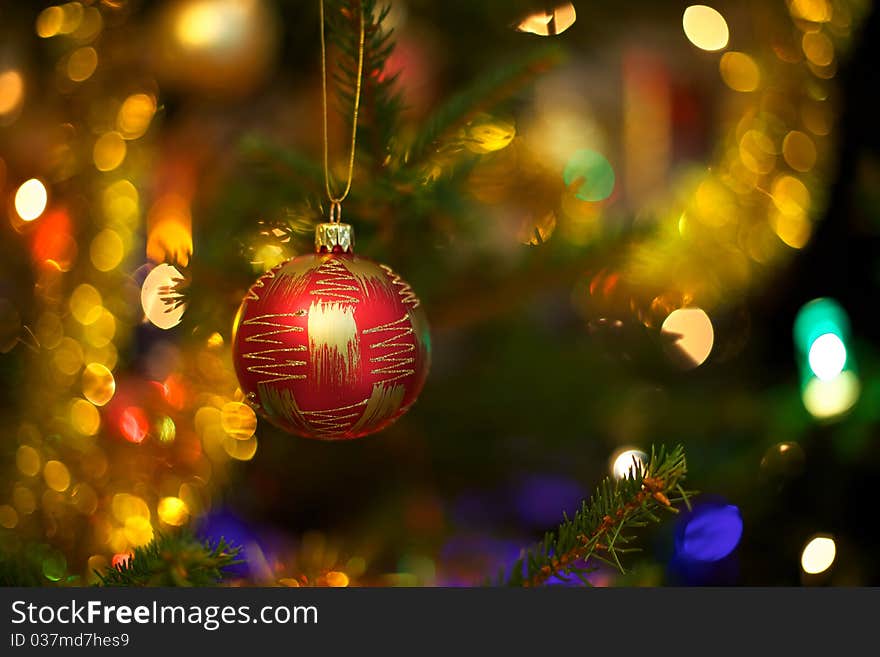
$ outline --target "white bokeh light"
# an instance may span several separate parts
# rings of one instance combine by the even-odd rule
[[[640,450],[632,448],[625,448],[615,452],[611,459],[611,470],[612,474],[615,478],[620,479],[631,476],[634,468],[634,461],[643,467],[648,462],[648,457],[646,453]]]
[[[808,358],[810,368],[816,377],[824,381],[831,380],[841,373],[846,363],[847,355],[846,347],[840,337],[833,333],[827,333],[817,337],[810,346]]]

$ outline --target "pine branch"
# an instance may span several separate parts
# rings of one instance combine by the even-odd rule
[[[173,534],[160,534],[148,545],[135,549],[132,557],[126,562],[103,573],[97,573],[103,586],[141,587],[158,586],[201,587],[216,585],[225,577],[225,569],[243,561],[239,556],[241,548],[232,546],[222,538],[216,544],[209,541],[202,542],[186,531]]]
[[[371,155],[373,167],[381,166],[386,160],[390,145],[398,131],[399,116],[404,103],[396,86],[396,76],[388,76],[386,69],[387,61],[394,49],[393,30],[384,28],[383,23],[390,10],[390,5],[382,5],[376,0],[333,0],[327,4],[327,37],[329,42],[338,47],[340,53],[333,79],[338,94],[339,110],[346,120],[350,120],[357,82],[360,13],[363,12],[365,23],[365,41],[358,137],[359,141],[358,156]]]
[[[450,141],[457,141],[460,130],[481,113],[488,112],[499,103],[508,98],[561,60],[561,51],[556,47],[547,47],[535,51],[475,82],[469,87],[451,98],[429,119],[408,150],[406,161],[411,168],[421,169],[427,160],[436,153],[445,149]]]
[[[650,459],[646,465],[636,461],[628,477],[620,479],[605,478],[591,499],[584,502],[571,520],[566,517],[558,528],[544,535],[544,539],[525,553],[513,566],[505,581],[503,574],[500,580],[510,586],[532,587],[541,585],[554,576],[565,581],[570,575],[585,584],[590,584],[586,576],[595,569],[594,561],[601,562],[625,572],[619,555],[634,551],[632,530],[660,520],[659,513],[664,511],[677,512],[675,505],[682,503],[689,506],[689,498],[694,494],[683,489],[682,484],[686,475],[686,461],[683,448],[679,445],[669,451],[661,446],[658,451],[652,447]]]

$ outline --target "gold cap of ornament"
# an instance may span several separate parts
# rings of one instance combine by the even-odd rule
[[[320,253],[322,252],[353,253],[354,239],[354,234],[352,226],[348,224],[337,222],[329,222],[317,224],[315,234],[315,244],[316,252]]]

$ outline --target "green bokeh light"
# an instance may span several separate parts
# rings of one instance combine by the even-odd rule
[[[582,149],[575,152],[569,159],[564,169],[563,176],[564,182],[567,188],[577,181],[581,181],[575,196],[581,200],[595,202],[607,199],[612,193],[615,183],[615,176],[613,168],[605,157],[599,152],[589,149]]]

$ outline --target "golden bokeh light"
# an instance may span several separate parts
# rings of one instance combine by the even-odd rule
[[[13,490],[12,501],[15,508],[20,514],[27,515],[33,513],[36,509],[36,499],[32,490],[26,486],[16,485]]]
[[[87,80],[95,72],[98,62],[98,57],[95,49],[87,46],[78,49],[71,53],[67,63],[67,72],[68,76],[72,81],[79,82]]]
[[[500,150],[508,146],[517,134],[514,123],[509,120],[499,119],[486,115],[482,115],[469,124],[464,131],[464,145],[470,151],[477,154],[485,154]]]
[[[246,404],[239,402],[232,401],[227,403],[222,407],[220,418],[222,428],[228,435],[239,440],[245,440],[254,435],[257,427],[257,419],[254,410]]]
[[[14,202],[15,208],[18,215],[23,221],[32,221],[41,216],[47,207],[48,199],[48,193],[44,184],[36,178],[32,178],[21,184],[16,192]]]
[[[250,438],[242,440],[225,435],[222,441],[222,446],[224,450],[231,458],[241,461],[247,461],[252,459],[256,453],[258,445],[256,436],[251,436]]]
[[[0,527],[3,527],[7,529],[13,529],[18,523],[18,514],[12,506],[5,504],[0,506]]]
[[[69,376],[77,374],[84,363],[84,357],[82,347],[79,342],[70,337],[64,337],[60,342],[53,355],[53,363],[60,373]]]
[[[723,16],[715,9],[705,5],[693,5],[686,8],[683,15],[682,23],[685,34],[689,41],[698,48],[707,51],[717,51],[726,47],[729,39],[729,28]]]
[[[148,544],[153,540],[154,532],[151,522],[147,518],[140,516],[130,516],[125,521],[123,530],[123,534],[125,538],[132,547],[137,547]]]
[[[845,371],[830,380],[824,380],[817,378],[812,378],[805,386],[802,395],[802,401],[807,411],[818,420],[831,420],[846,413],[855,405],[859,398],[861,391],[860,381],[855,373],[851,371]]]
[[[75,431],[83,435],[89,436],[94,435],[99,431],[101,419],[100,414],[94,404],[84,399],[76,399],[71,405],[70,414],[71,424]]]
[[[746,131],[740,141],[739,148],[739,156],[744,166],[753,173],[761,175],[769,173],[776,167],[776,149],[772,140],[764,133],[755,129]]]
[[[783,156],[787,164],[793,169],[800,172],[806,172],[812,169],[816,162],[817,157],[817,153],[815,145],[812,139],[806,134],[800,131],[790,131],[785,136],[782,147]]]
[[[137,222],[139,213],[139,195],[137,190],[129,180],[123,179],[110,184],[104,191],[102,195],[102,210],[108,221],[130,226]]]
[[[771,226],[781,241],[790,247],[797,249],[803,248],[809,240],[812,234],[812,223],[805,212],[793,213],[788,214],[780,212],[775,212],[770,215]]]
[[[760,70],[754,59],[745,53],[730,51],[723,54],[718,65],[724,83],[733,90],[741,92],[753,92],[759,87],[761,80]]]
[[[17,70],[8,70],[0,73],[0,118],[6,115],[16,112],[23,102],[25,89],[22,75]]]
[[[183,278],[179,271],[172,265],[164,263],[154,268],[147,276],[141,288],[141,304],[146,319],[158,328],[167,330],[176,326],[181,322],[186,308],[185,304],[175,305],[171,303],[174,292],[174,288]]]
[[[636,448],[628,447],[617,449],[612,455],[610,461],[610,472],[616,479],[621,479],[633,476],[635,464],[643,467],[648,463],[648,455],[644,452]]]
[[[86,342],[91,346],[100,349],[107,347],[114,338],[116,330],[116,320],[114,315],[104,308],[100,308],[99,315],[95,321],[85,326],[83,333]]]
[[[120,166],[126,157],[127,148],[125,142],[122,137],[118,132],[112,131],[104,134],[96,140],[93,150],[93,160],[96,168],[100,171],[104,172],[113,170]]]
[[[117,231],[110,229],[104,229],[97,234],[93,239],[90,246],[90,259],[94,267],[99,271],[106,272],[115,269],[121,262],[123,258],[125,249],[124,242]]]
[[[832,10],[828,0],[791,0],[789,9],[793,17],[815,23],[822,23],[830,21],[832,17]]]
[[[836,545],[834,539],[829,536],[815,536],[809,540],[803,549],[801,557],[801,566],[804,572],[808,574],[818,574],[826,571],[831,567],[836,557]]]
[[[129,96],[120,107],[117,117],[117,128],[122,137],[129,140],[141,137],[148,128],[156,110],[156,101],[152,96],[142,93],[138,93]]]
[[[576,20],[576,13],[574,5],[569,2],[547,10],[530,14],[520,21],[516,27],[517,31],[543,36],[554,36],[562,33],[574,24]]]
[[[99,319],[103,310],[101,293],[93,286],[86,283],[82,283],[75,288],[70,297],[68,304],[73,316],[80,324],[87,325],[94,323]]]
[[[693,369],[704,363],[711,353],[714,343],[714,331],[712,323],[707,314],[701,308],[679,308],[668,315],[662,324],[661,333],[667,340],[664,344],[665,352],[675,364],[683,369]]]
[[[780,175],[773,182],[771,188],[771,196],[774,204],[781,214],[794,215],[807,213],[812,205],[809,191],[799,179],[789,175]]]
[[[151,516],[149,508],[143,499],[135,495],[124,493],[116,493],[111,500],[111,511],[114,518],[120,523],[124,523],[128,518],[133,516],[142,517],[149,520]]]
[[[43,38],[47,38],[55,36],[59,34],[64,18],[64,12],[60,6],[50,6],[41,11],[36,20],[35,28],[37,35]]]
[[[51,489],[58,492],[64,492],[69,488],[71,481],[69,470],[65,464],[57,460],[47,461],[43,469],[43,475],[46,485]]]
[[[350,582],[348,575],[346,573],[339,571],[330,571],[325,575],[325,579],[327,586],[336,588],[347,587]]]
[[[807,59],[813,64],[820,67],[830,66],[834,60],[834,47],[828,36],[822,32],[817,31],[815,32],[806,32],[802,38],[802,48]]]
[[[189,517],[189,510],[185,502],[178,497],[169,496],[161,499],[158,504],[157,513],[161,521],[172,526],[180,526],[186,523]]]
[[[20,472],[26,476],[35,476],[39,473],[42,466],[42,461],[39,452],[29,445],[21,445],[16,452],[16,466]]]
[[[69,34],[75,31],[80,25],[82,21],[84,13],[83,5],[79,2],[68,2],[60,6],[62,13],[62,20],[58,32],[60,34]]]
[[[102,406],[108,403],[112,398],[115,393],[115,380],[112,373],[105,365],[95,362],[91,362],[84,369],[82,375],[82,386],[83,394],[88,401],[97,406]]]

